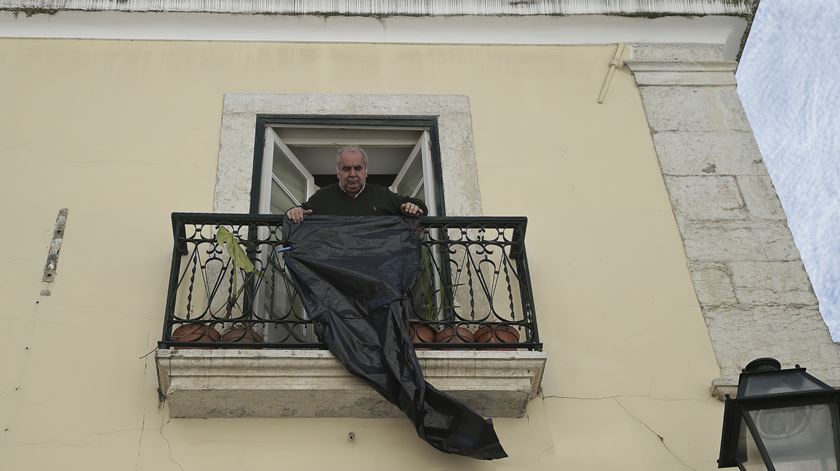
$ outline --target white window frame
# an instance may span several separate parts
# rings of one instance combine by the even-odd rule
[[[433,165],[430,146],[430,138],[428,130],[424,130],[408,157],[401,168],[389,189],[393,192],[398,193],[397,189],[399,185],[404,178],[408,170],[418,157],[422,160],[421,165],[423,176],[411,191],[406,195],[413,198],[417,197],[420,188],[424,187],[424,198],[429,211],[429,215],[433,216],[437,215],[437,210],[433,169]]]
[[[259,210],[260,214],[271,214],[271,191],[275,182],[282,190],[297,206],[304,202],[299,201],[273,171],[275,144],[285,156],[304,177],[306,181],[306,198],[311,197],[317,189],[313,176],[300,161],[294,153],[282,140],[271,126],[267,126],[265,130],[265,141],[262,160]]]

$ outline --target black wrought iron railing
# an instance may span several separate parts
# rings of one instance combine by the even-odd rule
[[[283,262],[282,216],[196,213],[172,213],[174,245],[161,347],[208,348],[323,348]],[[421,273],[403,301],[409,318],[412,338],[417,348],[450,349],[520,349],[541,350],[524,241],[527,220],[523,217],[426,217],[422,219]],[[233,235],[253,266],[243,267],[216,238],[221,227]]]

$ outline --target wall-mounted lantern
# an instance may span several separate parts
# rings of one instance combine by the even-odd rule
[[[719,462],[719,468],[736,466],[743,471],[838,471],[840,444],[838,405],[838,392],[810,374],[798,365],[792,369],[782,370],[780,362],[771,358],[760,358],[749,363],[741,373],[736,398],[726,397]]]

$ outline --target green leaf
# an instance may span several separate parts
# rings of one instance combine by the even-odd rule
[[[248,258],[244,250],[240,245],[239,240],[229,231],[223,227],[219,227],[216,234],[216,240],[219,245],[224,247],[230,258],[234,267],[233,272],[233,284],[230,299],[234,303],[238,295],[237,280],[237,273],[240,269],[247,273],[253,272],[255,268],[252,262]]]
[[[216,235],[216,239],[219,244],[225,247],[228,254],[232,259],[235,268],[243,270],[247,273],[252,273],[255,269],[253,264],[248,258],[243,248],[240,246],[239,241],[233,234],[223,227],[219,227]]]

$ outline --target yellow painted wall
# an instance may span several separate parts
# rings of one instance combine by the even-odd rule
[[[618,70],[603,106],[595,102],[614,47],[353,45],[52,40],[0,40],[0,198],[4,218],[0,278],[0,468],[10,470],[66,470],[391,469],[535,469],[650,470],[715,469],[723,406],[709,396],[708,386],[719,373],[693,289],[636,86],[628,71]],[[549,356],[542,397],[531,402],[527,419],[497,419],[497,430],[511,458],[489,464],[441,454],[417,439],[407,420],[341,419],[171,420],[158,402],[153,350],[160,335],[171,248],[169,213],[175,211],[211,212],[224,92],[464,94],[470,98],[483,207],[487,215],[528,215],[527,242],[541,336]],[[52,296],[41,296],[41,275],[56,213],[64,206],[71,210]]]

